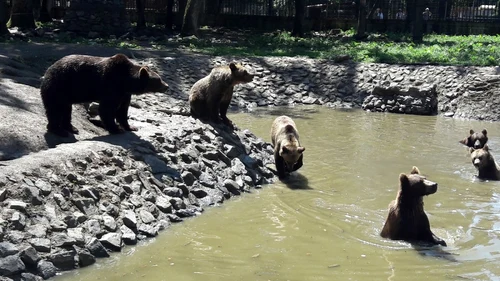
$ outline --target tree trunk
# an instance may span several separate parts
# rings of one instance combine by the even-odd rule
[[[136,0],[136,4],[137,20],[137,28],[140,29],[144,28],[146,27],[145,10],[145,5],[144,0]]]
[[[52,22],[52,18],[50,14],[51,10],[51,7],[49,7],[49,1],[51,2],[53,1],[47,0],[42,0],[41,7],[39,15],[38,21],[46,23],[48,22]],[[50,6],[52,6],[51,4]]]
[[[8,24],[9,27],[17,27],[23,29],[35,28],[35,22],[33,10],[34,6],[32,0],[13,0],[11,10],[11,15]]]
[[[424,5],[423,0],[415,0],[415,10],[413,11],[414,15],[413,28],[413,34],[412,32],[413,38],[413,42],[417,43],[422,42],[423,38],[423,17]]]
[[[198,22],[202,6],[202,0],[188,0],[185,10],[182,27],[181,32],[181,36],[187,36],[192,35],[199,36],[198,29]]]
[[[172,33],[173,27],[173,12],[174,0],[167,0],[166,13],[166,21],[165,30],[168,34]]]
[[[360,39],[365,37],[366,28],[367,24],[366,15],[366,0],[361,0],[359,1],[358,10],[358,17],[357,26],[356,37]]]
[[[293,36],[303,37],[304,35],[304,30],[303,26],[304,26],[305,11],[306,5],[305,0],[295,0],[295,12],[294,25],[292,33]]]
[[[9,32],[6,26],[8,20],[7,9],[7,5],[6,1],[0,1],[0,36],[7,34],[9,34]]]

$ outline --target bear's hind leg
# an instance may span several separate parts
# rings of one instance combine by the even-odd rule
[[[68,104],[61,107],[61,125],[62,129],[67,131],[73,134],[78,134],[79,130],[71,124],[72,116],[72,104]]]
[[[99,106],[99,115],[102,122],[107,131],[112,134],[116,134],[123,133],[123,130],[116,124],[115,119],[115,114],[117,109],[116,102],[111,100],[101,100]]]
[[[61,137],[68,137],[68,132],[62,128],[63,114],[60,109],[66,105],[59,103],[52,103],[45,101],[44,102],[46,111],[46,115],[48,122],[47,127],[47,131]]]

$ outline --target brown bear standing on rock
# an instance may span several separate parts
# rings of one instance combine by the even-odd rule
[[[271,132],[271,138],[274,149],[275,166],[278,173],[279,178],[282,179],[286,176],[286,174],[297,170],[303,166],[303,153],[306,149],[304,147],[300,146],[299,135],[296,125],[290,117],[286,116],[280,116],[275,119],[272,125]]]
[[[77,134],[78,130],[72,126],[71,121],[72,104],[91,102],[95,101],[99,102],[99,115],[104,126],[112,134],[119,133],[124,130],[129,131],[138,130],[128,124],[128,111],[132,94],[138,94],[150,92],[165,92],[169,86],[163,81],[158,74],[144,67],[135,64],[123,54],[118,54],[111,57],[99,57],[83,55],[70,55],[62,58],[48,68],[42,80],[41,89],[41,95],[46,112],[48,123],[47,128],[49,132],[65,137],[70,133]],[[121,128],[115,123],[115,119],[120,124]]]
[[[470,135],[466,138],[460,141],[459,142],[469,147],[472,147],[476,149],[483,148],[486,143],[487,143],[488,139],[487,135],[487,131],[488,130],[484,129],[479,133],[480,132],[475,132],[471,128],[470,133]]]
[[[380,234],[382,237],[394,240],[403,240],[409,242],[421,242],[433,244],[439,244],[443,246],[447,246],[446,242],[433,234],[431,230],[429,221],[423,207],[423,196],[432,194],[436,192],[438,184],[434,182],[427,180],[424,176],[420,175],[418,168],[414,166],[409,175],[402,173],[400,175],[400,187],[396,199],[392,201],[389,207],[389,213],[384,226]]]
[[[478,149],[470,148],[472,162],[478,171],[478,178],[486,180],[500,180],[500,168],[494,159],[492,155],[489,150],[488,144],[485,144],[483,148]]]
[[[247,71],[242,65],[232,62],[227,66],[221,66],[213,68],[210,74],[196,82],[192,87],[190,91],[189,99],[191,115],[194,117],[218,123],[222,122],[233,129],[233,124],[226,116],[233,94],[233,89],[235,85],[242,83],[247,83],[252,81],[254,76]]]

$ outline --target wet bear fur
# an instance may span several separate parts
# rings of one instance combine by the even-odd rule
[[[233,94],[234,86],[238,84],[251,82],[254,76],[247,71],[244,66],[232,62],[226,66],[219,66],[212,69],[210,74],[196,82],[191,88],[189,97],[190,111],[193,117],[217,123],[222,122],[233,129],[233,124],[226,116]]]
[[[424,211],[423,196],[434,194],[437,190],[437,183],[428,180],[420,174],[419,169],[415,165],[409,175],[401,173],[399,178],[400,186],[396,199],[391,202],[389,206],[389,213],[384,226],[380,234],[382,237],[394,240],[403,240],[409,242],[419,242],[428,243],[434,245],[439,244],[446,247],[446,242],[433,234],[430,228],[430,224],[427,216]]]
[[[485,144],[483,148],[478,149],[470,148],[472,162],[478,171],[478,178],[486,180],[500,180],[500,168],[494,159],[491,153],[487,144]]]
[[[472,128],[469,133],[470,133],[470,135],[462,140],[458,141],[461,143],[469,147],[472,147],[476,149],[483,148],[486,143],[487,143],[488,139],[487,135],[487,131],[488,130],[484,129],[480,132],[475,132]]]
[[[289,116],[280,116],[275,119],[272,125],[271,132],[271,138],[274,149],[274,156],[276,169],[280,179],[283,179],[289,173],[297,170],[303,166],[303,153],[306,149],[300,145],[299,134],[295,123]]]
[[[165,92],[169,86],[163,81],[158,74],[145,67],[135,64],[123,54],[117,54],[111,57],[99,57],[83,55],[71,55],[63,57],[48,68],[42,80],[41,89],[41,95],[48,121],[47,130],[52,133],[64,137],[71,133],[77,134],[78,130],[71,125],[72,104],[99,102],[99,115],[105,128],[112,134],[119,133],[124,130],[129,131],[138,130],[128,124],[128,111],[132,94],[138,94],[150,92]],[[115,119],[121,127],[116,124]]]

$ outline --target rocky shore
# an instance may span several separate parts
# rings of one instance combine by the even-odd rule
[[[19,58],[0,53],[0,86],[0,118],[4,120],[0,126],[0,272],[4,280],[39,280],[54,276],[57,272],[92,265],[96,258],[107,257],[109,253],[156,235],[171,224],[201,214],[206,207],[219,204],[232,197],[274,181],[272,146],[243,128],[231,131],[224,127],[203,123],[186,115],[188,90],[196,81],[209,73],[212,67],[235,60],[243,63],[257,75],[252,83],[237,86],[231,105],[233,110],[251,110],[256,107],[313,104],[339,108],[362,108],[372,111],[424,114],[439,114],[452,117],[499,121],[499,107],[500,69],[493,67],[461,67],[340,63],[302,58],[251,58],[217,57],[169,52],[134,52],[135,61],[151,66],[172,87],[169,94],[150,94],[134,97],[130,113],[131,124],[140,129],[136,132],[110,136],[92,123],[96,106],[75,106],[74,123],[82,132],[75,139],[62,141],[45,134],[45,120],[37,83],[45,68],[61,56],[77,51],[68,48],[51,57],[40,51]],[[117,50],[89,49],[84,53],[105,56],[113,55]]]

